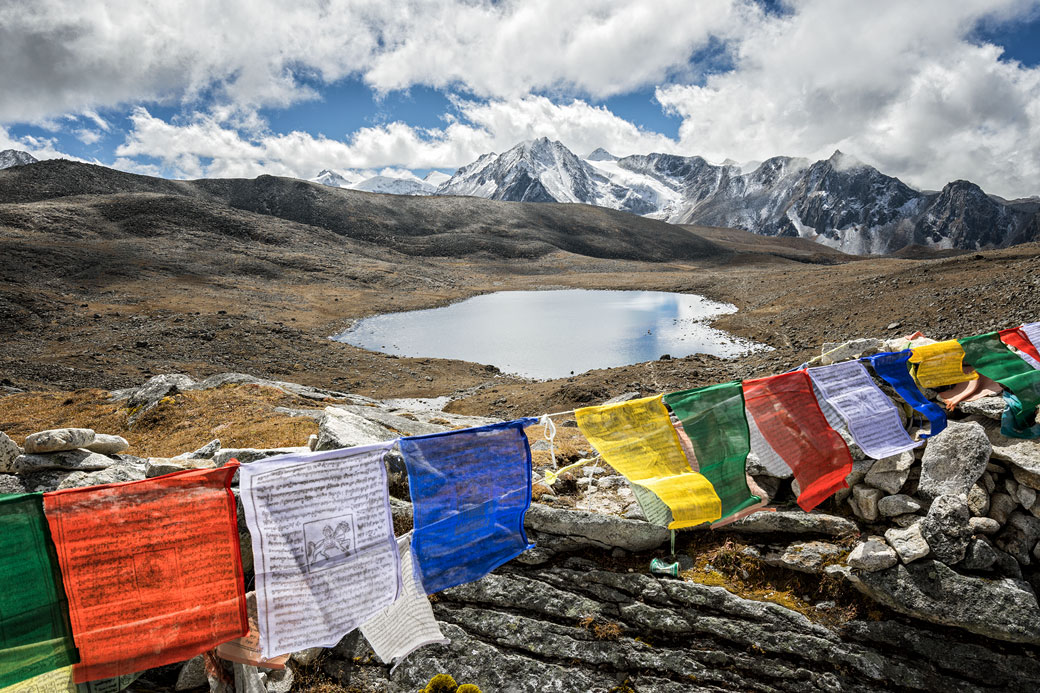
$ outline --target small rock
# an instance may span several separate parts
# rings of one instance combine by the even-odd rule
[[[976,422],[966,423],[950,422],[945,430],[928,440],[922,459],[921,475],[918,488],[921,495],[928,500],[942,495],[966,494],[982,475],[985,470],[992,448],[984,428]]]
[[[95,433],[93,441],[84,448],[92,452],[108,455],[118,454],[129,448],[129,444],[127,440],[120,436],[105,434],[99,434]]]
[[[232,448],[223,448],[214,454],[213,461],[217,467],[222,467],[234,458],[241,464],[245,464],[280,455],[312,452],[308,447],[285,447],[287,448],[260,449],[244,448],[240,449]]]
[[[208,686],[208,681],[203,656],[200,654],[186,661],[181,667],[174,687],[175,691],[184,691]]]
[[[898,559],[896,551],[886,543],[883,537],[875,536],[870,536],[866,541],[858,544],[848,556],[847,562],[850,567],[867,572],[873,572],[890,568],[898,563]]]
[[[914,451],[906,451],[897,455],[877,460],[866,474],[864,480],[866,484],[885,491],[889,494],[898,494],[908,478],[911,467],[915,461]]]
[[[990,501],[989,495],[983,486],[979,484],[975,484],[969,491],[967,495],[967,504],[972,515],[980,517],[985,516],[989,509]]]
[[[886,330],[890,330],[897,329],[901,326],[901,322],[896,321],[891,323],[887,325]]]
[[[1004,529],[997,538],[996,543],[998,547],[1013,557],[1022,565],[1032,565],[1031,553],[1040,538],[1040,519],[1020,511],[1011,513]]]
[[[322,652],[323,652],[324,648],[320,647],[313,647],[292,653],[291,658],[293,661],[303,666],[311,666]]]
[[[987,570],[993,566],[997,560],[997,553],[988,542],[982,539],[973,539],[968,546],[964,560],[960,564],[965,570]]]
[[[810,541],[806,542],[796,542],[789,545],[778,559],[781,566],[800,572],[811,573],[820,573],[825,562],[841,554],[843,549],[837,545],[821,541]]]
[[[923,516],[915,514],[905,514],[903,515],[899,515],[891,518],[892,523],[901,528],[906,528],[923,519]]]
[[[294,677],[291,667],[285,667],[284,669],[271,671],[261,675],[266,687],[268,693],[289,693],[292,687]]]
[[[969,524],[970,513],[964,496],[948,495],[941,495],[933,501],[926,517],[920,524],[921,533],[936,559],[948,565],[956,564],[963,559],[972,534]]]
[[[781,479],[787,479],[792,478],[793,473],[789,467],[785,467],[783,471],[771,470],[762,465],[757,456],[754,452],[750,452],[746,458],[745,467],[746,473],[754,477],[759,477]]]
[[[903,494],[898,494],[884,497],[877,502],[877,509],[881,516],[890,517],[911,513],[915,513],[923,508],[917,500],[910,496]]]
[[[212,459],[215,454],[221,449],[221,441],[218,439],[214,439],[203,446],[189,453],[185,453],[172,459]]]
[[[996,483],[993,477],[993,473],[988,470],[983,474],[982,481],[985,488],[988,494],[992,494],[996,489]]]
[[[1018,489],[1018,484],[1013,478],[1009,477],[1004,480],[1005,491],[1014,499],[1017,499]]]
[[[603,403],[604,406],[626,402],[640,397],[640,393],[635,391],[629,391],[618,395],[610,399]]]
[[[1000,530],[1001,526],[996,520],[986,517],[973,517],[969,519],[969,526],[974,534],[993,534]]]
[[[904,529],[890,529],[885,532],[885,538],[894,549],[905,565],[928,555],[930,549],[921,532],[920,523],[916,523]]]
[[[990,507],[987,515],[1002,525],[1006,523],[1009,515],[1017,506],[1016,501],[1009,495],[1005,493],[999,492],[993,494],[990,499]]]
[[[1037,502],[1037,491],[1023,484],[1019,486],[1017,495],[1019,501],[1025,509],[1030,509]]]
[[[828,365],[857,358],[861,356],[874,354],[881,350],[884,344],[883,340],[872,338],[862,338],[845,342],[841,344],[823,343],[821,351],[823,352],[819,358],[821,365]]]
[[[311,451],[315,451],[318,441],[318,434],[312,434],[308,437],[307,446]]]
[[[19,474],[28,474],[43,470],[54,469],[77,471],[93,471],[103,469],[116,463],[116,460],[106,456],[80,449],[81,450],[64,451],[46,454],[25,454],[16,458],[5,468],[0,468],[0,472]]]
[[[42,431],[28,435],[25,440],[24,449],[27,454],[39,454],[53,452],[68,451],[87,447],[94,439],[95,433],[92,429],[78,428],[62,428]]]
[[[876,521],[878,517],[878,503],[885,493],[881,490],[864,485],[857,485],[853,490],[852,496],[849,502],[855,514],[864,521],[871,522]]]
[[[17,494],[29,492],[19,476],[11,474],[0,474],[0,494]]]

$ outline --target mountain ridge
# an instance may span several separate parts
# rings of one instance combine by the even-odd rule
[[[557,141],[542,138],[521,143],[501,154],[486,154],[461,169],[438,188],[437,194],[478,196],[492,199],[593,204],[679,224],[737,228],[761,235],[807,238],[851,254],[887,254],[909,245],[968,250],[999,248],[1040,238],[1040,205],[1034,197],[1009,202],[987,193],[970,181],[952,181],[937,192],[921,192],[837,149],[829,158],[813,162],[801,157],[776,156],[757,164],[711,164],[702,157],[654,153],[616,157],[600,148],[582,160]]]

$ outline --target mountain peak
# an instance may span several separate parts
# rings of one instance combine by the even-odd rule
[[[585,157],[586,160],[595,161],[617,161],[619,158],[601,147],[599,147]]]
[[[20,150],[7,149],[0,152],[0,169],[37,163],[37,159],[28,153]]]

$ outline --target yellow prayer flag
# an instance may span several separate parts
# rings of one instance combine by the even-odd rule
[[[965,355],[964,349],[957,340],[949,340],[913,347],[909,362],[919,364],[915,378],[922,387],[931,388],[946,386],[977,379],[979,375],[973,371],[967,375],[963,371],[963,359]]]
[[[606,461],[627,479],[653,491],[672,511],[673,520],[668,526],[670,530],[716,521],[721,517],[721,501],[711,484],[703,475],[693,470],[682,451],[679,440],[659,395],[617,404],[577,409],[576,416],[578,426],[589,441]]]

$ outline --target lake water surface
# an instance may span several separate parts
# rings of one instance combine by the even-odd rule
[[[737,307],[695,295],[645,291],[556,290],[548,291],[505,291],[473,297],[441,308],[385,314],[363,319],[333,339],[371,350],[403,356],[447,358],[494,365],[504,372],[540,379],[560,378],[594,369],[614,367],[658,359],[663,354],[679,357],[700,353],[726,357],[735,356],[765,347],[712,328],[704,323],[717,316],[735,312]]]

